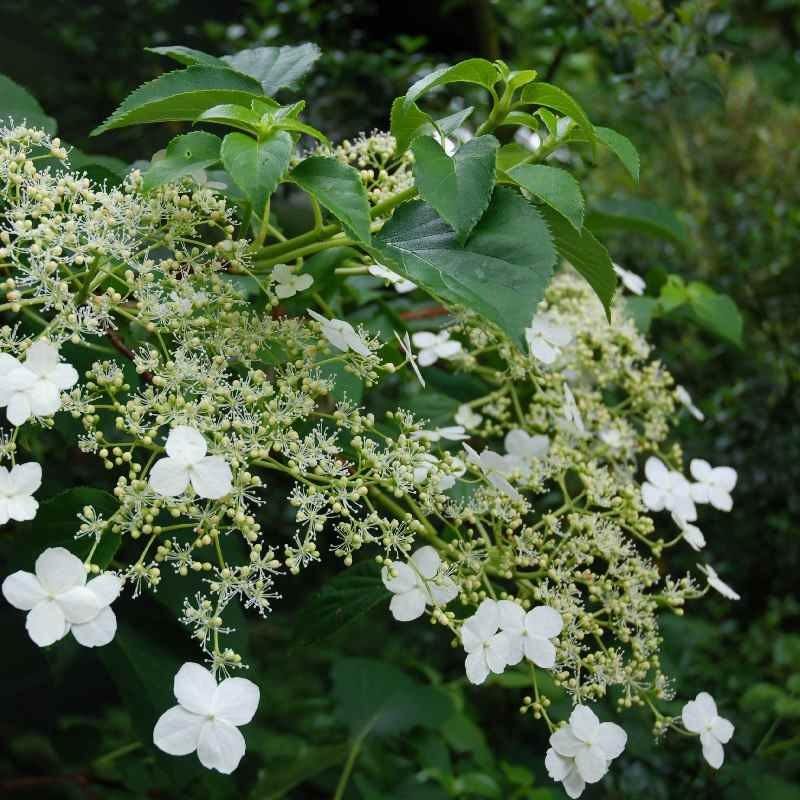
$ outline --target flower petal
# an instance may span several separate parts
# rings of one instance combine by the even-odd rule
[[[435,577],[439,569],[441,563],[441,559],[438,553],[433,547],[428,545],[420,548],[409,558],[410,565],[417,570],[417,572],[427,579]]]
[[[102,607],[96,596],[84,586],[78,586],[58,594],[54,600],[59,606],[68,622],[75,624],[82,624],[90,621],[98,614]]]
[[[703,756],[709,765],[715,769],[719,769],[722,765],[724,761],[724,749],[718,739],[710,732],[702,732],[700,736]]]
[[[166,440],[165,447],[168,456],[185,465],[193,464],[205,456],[207,451],[207,443],[201,432],[190,426],[181,425],[172,428]]]
[[[69,364],[65,363],[61,363],[50,370],[47,376],[48,381],[54,384],[58,390],[63,391],[70,388],[76,384],[79,379],[79,375],[75,368]]]
[[[585,744],[575,736],[569,726],[563,726],[554,732],[550,737],[549,742],[551,746],[556,752],[565,757],[571,758],[575,756],[579,750],[583,748]]]
[[[491,637],[485,652],[486,661],[488,666],[494,673],[501,674],[505,669],[508,664],[508,659],[511,649],[510,638],[506,633],[500,632]]]
[[[708,495],[710,504],[719,511],[730,512],[733,506],[733,501],[730,493],[716,486],[709,487]]]
[[[575,763],[578,771],[582,779],[587,783],[595,783],[602,779],[608,770],[608,763],[601,750],[595,745],[583,748],[575,755]]]
[[[259,686],[245,678],[234,677],[223,680],[218,686],[214,695],[212,704],[216,718],[221,719],[233,725],[243,725],[249,723],[254,716],[258,707],[260,696]]]
[[[205,717],[189,712],[178,704],[162,714],[157,721],[153,731],[153,741],[156,747],[169,754],[178,756],[190,754],[197,749],[201,731],[206,721]]]
[[[712,474],[714,484],[721,489],[727,492],[731,492],[735,488],[737,481],[737,474],[736,470],[730,467],[723,466],[714,468]]]
[[[41,376],[45,376],[54,368],[58,366],[60,360],[59,357],[58,349],[49,342],[45,340],[38,340],[31,345],[26,352],[26,356],[24,366],[37,374]]]
[[[192,485],[199,497],[207,499],[218,499],[230,493],[232,486],[232,474],[230,466],[222,456],[208,456],[203,458],[190,468],[190,477]]]
[[[60,393],[57,386],[53,383],[46,379],[40,379],[26,393],[30,407],[31,413],[36,416],[50,416],[56,413],[60,409],[61,405]]]
[[[208,715],[213,713],[213,700],[217,687],[217,683],[210,671],[201,665],[193,662],[185,662],[174,677],[173,690],[178,703],[187,710],[199,715]]]
[[[35,573],[45,591],[51,594],[56,595],[75,587],[84,585],[87,577],[86,570],[82,561],[76,556],[63,547],[47,548],[37,559],[35,563]]]
[[[525,626],[529,635],[547,638],[552,638],[559,635],[563,627],[563,620],[559,612],[549,606],[538,606],[527,613],[525,620]]]
[[[597,735],[600,723],[596,715],[588,706],[582,705],[577,705],[573,710],[569,719],[570,728],[576,737],[584,742],[589,743],[594,741]]]
[[[117,626],[116,616],[111,608],[106,606],[89,622],[71,625],[71,632],[80,645],[87,647],[97,647],[109,644],[116,634]]]
[[[446,577],[436,581],[430,582],[427,587],[430,592],[435,604],[444,606],[459,595],[459,588],[451,578]]]
[[[536,665],[544,669],[550,669],[555,665],[556,655],[556,650],[553,644],[548,639],[537,636],[527,635],[523,643],[525,655],[528,659]]]
[[[231,774],[237,767],[246,750],[246,743],[241,733],[235,726],[220,719],[216,719],[212,721],[206,721],[201,729],[197,749],[198,757],[202,765],[210,769],[214,769],[224,774]]]
[[[641,486],[641,491],[642,501],[647,509],[654,511],[660,511],[664,509],[665,505],[665,496],[663,490],[653,485],[648,482],[644,482]]]
[[[711,733],[723,744],[728,742],[733,735],[735,729],[732,723],[727,719],[717,716],[712,723],[711,728]]]
[[[585,782],[578,770],[575,766],[563,780],[562,784],[566,794],[573,800],[580,797],[585,788]]]
[[[36,605],[28,614],[26,620],[26,628],[32,640],[40,647],[49,646],[64,637],[69,630],[69,626],[62,611],[56,602],[48,600]]]
[[[27,395],[23,392],[16,392],[9,398],[6,411],[8,421],[15,426],[19,426],[25,423],[31,417],[31,405]]]
[[[37,513],[39,505],[37,500],[30,496],[21,495],[7,499],[7,513],[9,518],[19,521],[24,521],[33,520]]]
[[[690,462],[690,473],[696,480],[703,483],[708,483],[711,476],[712,470],[710,463],[703,459],[692,459]]]
[[[573,763],[571,759],[563,758],[552,746],[546,751],[545,764],[549,777],[555,781],[562,781],[573,768]]]
[[[97,598],[102,608],[108,606],[116,600],[119,595],[123,585],[123,581],[117,576],[111,573],[105,573],[92,579],[86,584],[86,588],[92,592]]]
[[[24,571],[18,571],[5,578],[2,584],[2,594],[11,605],[20,610],[30,610],[47,598],[47,594],[34,574]]]
[[[652,456],[647,459],[645,466],[645,474],[649,482],[658,488],[666,488],[669,484],[669,471],[663,462],[657,458]]]
[[[510,600],[503,600],[498,601],[499,623],[501,630],[511,633],[517,634],[521,634],[524,629],[525,613],[520,605]]]
[[[417,586],[417,576],[413,569],[405,563],[396,561],[391,564],[392,572],[397,573],[393,575],[389,572],[389,567],[384,566],[381,573],[383,584],[391,592],[397,594],[401,594],[409,591]]]
[[[189,485],[190,477],[189,468],[175,458],[165,457],[157,461],[150,470],[149,479],[149,484],[154,491],[161,496],[174,497],[182,494]]]
[[[608,722],[602,722],[599,727],[599,731],[597,740],[597,744],[602,750],[608,760],[616,758],[624,751],[627,741],[627,735],[623,728],[614,723]]]
[[[426,349],[434,347],[438,342],[438,336],[431,332],[423,331],[412,333],[411,340],[416,347],[420,349]]]
[[[427,602],[427,598],[426,593],[421,589],[416,587],[408,591],[400,594],[395,594],[390,601],[390,610],[395,620],[402,622],[412,621],[419,618],[424,612]]]
[[[35,462],[28,462],[24,464],[19,464],[12,468],[10,475],[11,486],[14,492],[29,495],[34,493],[40,488],[42,480],[42,470],[41,465]]]
[[[467,677],[470,682],[476,685],[482,684],[488,676],[490,671],[485,659],[483,647],[477,650],[468,654],[465,660],[465,668]]]

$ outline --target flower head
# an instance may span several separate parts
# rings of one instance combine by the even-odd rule
[[[645,466],[645,474],[648,480],[643,482],[641,488],[642,501],[647,508],[653,511],[667,510],[676,513],[685,521],[693,521],[697,519],[697,514],[695,505],[691,495],[690,485],[686,478],[677,471],[669,470],[661,460],[652,456],[647,459]]]
[[[0,525],[4,525],[11,519],[18,521],[31,520],[35,518],[38,508],[38,503],[32,496],[34,492],[38,490],[41,484],[42,474],[41,466],[35,462],[29,462],[24,464],[18,464],[12,467],[10,471],[5,467],[0,467]]]
[[[500,612],[497,602],[487,598],[481,604],[476,612],[464,622],[461,628],[461,636],[463,647],[467,654],[465,665],[467,677],[474,684],[482,684],[491,672],[498,674],[502,673],[509,662],[511,651],[511,643],[508,635],[500,630]]]
[[[275,293],[278,298],[284,299],[289,298],[302,291],[306,290],[313,284],[314,280],[312,276],[306,273],[300,274],[296,274],[290,266],[285,264],[277,264],[272,271],[272,276],[276,282]]]
[[[543,363],[548,365],[554,363],[558,357],[562,348],[568,345],[574,336],[566,326],[556,324],[552,319],[545,314],[535,316],[530,327],[525,330],[525,336],[532,356]]]
[[[237,767],[246,750],[245,739],[237,728],[250,722],[258,707],[260,696],[259,688],[252,681],[239,677],[227,678],[218,684],[211,672],[201,665],[187,661],[174,677],[174,694],[178,704],[164,712],[155,724],[152,741],[161,750],[171,755],[187,755],[196,751],[202,766],[227,774],[232,773]]]
[[[509,665],[519,664],[523,656],[541,668],[550,669],[555,665],[556,650],[551,640],[558,636],[563,627],[563,619],[556,610],[548,606],[538,606],[526,613],[518,604],[508,600],[502,600],[497,603],[500,615],[500,628],[509,636],[510,642]]]
[[[423,614],[427,605],[444,606],[458,595],[458,588],[451,578],[439,575],[441,560],[439,555],[432,546],[423,546],[410,556],[407,563],[396,561],[382,569],[382,579],[385,586],[394,595],[390,603],[390,609],[394,618],[402,622],[415,620]]]
[[[735,730],[732,723],[718,715],[716,704],[712,696],[705,692],[700,692],[693,701],[686,702],[681,714],[683,723],[687,730],[700,736],[703,756],[711,767],[718,769],[722,766],[724,759],[724,751],[722,745],[730,740]]]
[[[362,356],[369,356],[372,352],[367,344],[348,322],[337,319],[328,319],[312,309],[308,309],[307,313],[320,324],[322,334],[329,343],[342,352],[352,351]]]
[[[450,332],[446,330],[437,333],[423,331],[412,334],[412,342],[419,350],[418,361],[421,366],[425,367],[433,365],[438,359],[449,359],[461,352],[462,346],[459,341],[450,339]]]
[[[693,459],[690,463],[690,472],[697,482],[690,486],[691,496],[696,503],[709,503],[715,508],[722,511],[730,511],[733,506],[733,501],[730,493],[735,487],[737,480],[737,473],[733,468],[725,466],[712,468],[709,462],[702,459]]]

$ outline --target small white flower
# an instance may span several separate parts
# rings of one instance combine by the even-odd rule
[[[459,341],[450,339],[449,331],[445,330],[437,334],[425,331],[417,332],[412,335],[412,342],[420,351],[418,357],[419,365],[425,367],[430,366],[440,359],[451,359],[462,351],[462,346]]]
[[[454,417],[455,422],[466,429],[476,429],[481,423],[484,417],[479,413],[475,412],[468,404],[461,404]]]
[[[551,640],[559,635],[563,627],[563,619],[556,610],[548,606],[538,606],[526,613],[518,604],[508,600],[500,600],[498,604],[501,630],[508,634],[510,640],[509,665],[514,665],[520,662],[523,656],[541,668],[550,669],[555,665],[556,651]]]
[[[504,443],[507,453],[506,460],[509,465],[520,472],[526,478],[530,473],[533,462],[546,456],[549,450],[550,442],[548,437],[544,435],[536,435],[532,436],[522,429],[512,429],[505,436]]]
[[[680,529],[683,538],[696,552],[702,549],[706,546],[706,541],[702,532],[698,527],[686,521],[678,514],[673,511],[672,516],[673,520]]]
[[[560,354],[562,348],[568,345],[573,338],[573,334],[566,326],[556,324],[546,313],[535,316],[530,327],[525,330],[526,339],[532,356],[545,364],[553,364]]]
[[[465,660],[465,668],[468,679],[474,684],[482,684],[491,672],[501,674],[507,665],[511,649],[509,636],[503,632],[499,632],[500,616],[498,605],[494,600],[486,599],[481,604],[476,612],[464,622],[461,628],[461,638],[464,649],[468,655]]]
[[[39,340],[30,346],[26,354],[25,362],[21,363],[8,354],[0,354],[0,407],[7,407],[6,413],[9,421],[17,427],[33,416],[49,416],[56,413],[61,407],[61,391],[71,388],[78,380],[78,373],[71,365],[61,362],[58,349],[46,340]]]
[[[635,273],[625,269],[616,264],[613,264],[614,271],[620,279],[624,287],[632,293],[640,296],[644,294],[646,287],[646,281]]]
[[[300,274],[296,274],[290,266],[285,264],[278,264],[273,269],[272,276],[276,282],[275,291],[277,297],[284,299],[289,298],[300,292],[304,291],[310,287],[314,281],[313,277],[306,273]]]
[[[579,434],[585,434],[585,426],[573,394],[568,384],[564,383],[564,414],[567,423],[575,428]]]
[[[708,584],[712,588],[727,599],[734,600],[741,600],[740,595],[727,584],[720,579],[714,568],[709,565],[703,565],[697,564],[698,568],[706,575]]]
[[[174,677],[174,695],[179,704],[165,711],[155,724],[152,741],[161,750],[171,755],[187,755],[196,751],[201,765],[228,775],[236,769],[246,750],[246,743],[238,727],[249,723],[255,715],[260,699],[259,688],[250,680],[238,677],[228,678],[218,684],[209,670],[199,664],[186,662]]]
[[[611,761],[621,755],[627,742],[627,736],[624,730],[614,723],[601,723],[592,710],[584,705],[578,705],[573,710],[567,725],[554,732],[550,738],[550,747],[546,753],[545,763],[549,776],[555,781],[560,781],[569,797],[576,798],[582,794],[586,783],[596,783],[607,773]]]
[[[618,429],[609,427],[601,429],[598,433],[598,436],[602,442],[612,449],[617,449],[621,447],[622,443],[622,434]]]
[[[500,491],[515,500],[519,500],[523,497],[511,484],[505,476],[512,468],[505,457],[493,451],[485,449],[479,454],[469,445],[465,442],[463,446],[467,454],[467,460],[478,468],[492,485]]]
[[[691,485],[691,496],[696,503],[709,503],[715,508],[722,511],[730,511],[733,506],[733,501],[730,493],[735,487],[737,480],[737,473],[733,468],[724,466],[712,468],[708,461],[701,459],[693,459],[690,463],[690,472],[697,482]]]
[[[411,366],[414,373],[422,387],[425,388],[426,384],[421,374],[417,361],[416,356],[413,352],[408,332],[405,332],[402,339],[396,331],[393,331],[399,343],[401,350],[405,356],[406,362]]]
[[[711,767],[718,769],[722,766],[724,759],[724,751],[722,745],[730,741],[735,729],[730,721],[718,715],[716,704],[712,696],[705,692],[700,692],[693,701],[686,702],[681,715],[685,728],[692,733],[699,734],[703,756]]]
[[[11,519],[18,521],[31,520],[35,518],[38,508],[38,503],[31,495],[41,487],[42,470],[40,465],[34,461],[13,466],[10,471],[5,467],[0,467],[0,525],[4,525]]]
[[[702,421],[705,419],[704,413],[695,405],[689,392],[682,385],[677,385],[675,389],[675,395],[677,399],[697,420]]]
[[[320,324],[322,334],[329,343],[339,350],[345,352],[349,350],[366,357],[372,353],[367,344],[348,322],[337,319],[329,320],[312,309],[308,309],[307,313]]]
[[[188,426],[177,426],[170,431],[165,446],[167,456],[156,462],[150,472],[149,483],[153,490],[162,496],[173,497],[180,495],[186,490],[190,483],[199,497],[209,499],[218,499],[229,493],[232,487],[232,475],[230,467],[222,456],[207,456],[207,442],[199,430]]]
[[[642,484],[641,489],[642,500],[645,506],[652,511],[666,510],[676,513],[685,521],[691,522],[697,519],[697,514],[695,505],[691,495],[690,485],[686,478],[677,471],[669,470],[661,460],[652,456],[647,459],[645,466],[645,473],[648,480]]]
[[[423,430],[414,432],[409,436],[413,440],[425,440],[431,442],[437,442],[442,439],[450,441],[461,441],[469,438],[465,431],[464,427],[460,425],[448,426],[438,428],[434,430]]]
[[[87,622],[71,624],[71,632],[78,643],[86,647],[94,647],[103,646],[111,642],[116,634],[117,626],[116,616],[110,606],[116,600],[120,593],[124,582],[116,575],[112,573],[104,573],[87,582],[86,588],[93,593],[98,603],[99,609],[97,615]]]
[[[449,576],[440,576],[441,557],[432,546],[424,546],[416,550],[406,563],[396,561],[382,569],[382,579],[385,586],[394,595],[390,603],[390,609],[395,620],[403,622],[414,620],[422,616],[427,605],[444,606],[458,595],[458,588]]]
[[[373,264],[368,267],[368,272],[372,275],[383,279],[392,284],[398,293],[403,294],[410,292],[417,288],[416,284],[398,274],[381,264]]]

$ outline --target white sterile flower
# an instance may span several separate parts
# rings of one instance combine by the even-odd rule
[[[706,541],[702,532],[698,527],[686,521],[678,514],[673,511],[672,516],[673,520],[679,528],[683,538],[696,552],[705,547]]]
[[[613,264],[614,271],[620,279],[624,287],[632,293],[640,296],[643,295],[646,288],[646,284],[645,280],[635,273],[625,269],[616,264]]]
[[[518,470],[524,476],[529,475],[532,463],[536,460],[544,458],[548,454],[550,443],[549,438],[544,435],[531,435],[521,429],[512,429],[506,434],[504,442],[507,453],[506,460],[513,468]]]
[[[30,346],[23,364],[7,354],[0,354],[0,407],[6,407],[7,420],[17,427],[33,416],[49,416],[57,412],[61,406],[61,391],[71,388],[78,380],[78,373],[71,365],[61,362],[58,349],[46,340],[39,340]]]
[[[718,769],[722,766],[724,759],[724,751],[722,745],[728,742],[731,738],[735,729],[730,721],[718,715],[716,704],[712,696],[705,692],[701,692],[696,695],[695,700],[687,702],[681,713],[683,723],[687,730],[693,733],[699,734],[703,756],[711,767]]]
[[[187,755],[196,751],[202,766],[227,774],[233,773],[246,751],[246,743],[238,727],[249,723],[255,715],[260,699],[259,687],[250,680],[238,677],[228,678],[218,684],[211,672],[198,663],[186,662],[174,677],[173,691],[178,704],[162,714],[153,729],[153,742],[161,750],[171,755]]]
[[[448,426],[438,428],[434,430],[423,430],[414,432],[409,436],[413,440],[418,440],[423,439],[430,442],[436,442],[442,439],[450,441],[461,441],[469,438],[465,431],[464,427],[460,425]]]
[[[450,359],[462,351],[462,344],[456,340],[451,340],[449,331],[445,330],[437,334],[425,331],[417,332],[412,335],[412,342],[420,351],[418,355],[418,361],[421,366],[425,367],[433,365],[438,359]]]
[[[598,436],[604,444],[613,449],[618,449],[622,444],[622,435],[618,429],[612,428],[602,428],[598,433]]]
[[[461,628],[461,637],[463,646],[468,655],[465,660],[465,668],[468,679],[474,684],[482,684],[491,672],[501,674],[507,665],[511,649],[510,636],[500,630],[500,612],[497,601],[485,599],[475,613],[464,622]]]
[[[550,738],[550,747],[546,753],[545,763],[549,776],[556,781],[560,781],[569,797],[576,798],[583,792],[586,783],[597,783],[608,771],[611,761],[623,753],[628,737],[620,726],[607,722],[601,723],[593,711],[585,705],[577,705],[571,713],[568,724],[554,732]]]
[[[696,507],[692,498],[689,481],[680,473],[669,469],[660,459],[651,456],[647,460],[645,467],[645,474],[648,480],[642,484],[641,489],[642,500],[645,506],[652,511],[666,510],[676,513],[685,521],[694,521],[697,517]]]
[[[439,480],[437,486],[438,490],[442,492],[449,490],[456,484],[456,478],[463,476],[466,470],[466,466],[462,460],[456,457],[452,461],[453,469],[451,473],[447,475],[443,475]]]
[[[505,476],[513,468],[504,456],[484,448],[480,455],[469,445],[465,442],[463,446],[467,454],[467,460],[479,469],[493,486],[513,499],[520,500],[522,496],[511,484]]]
[[[585,433],[585,426],[573,394],[568,384],[564,383],[564,396],[565,400],[564,407],[564,413],[566,421],[574,427],[581,434]]]
[[[677,385],[675,389],[675,395],[677,399],[697,420],[702,421],[705,419],[704,413],[695,405],[689,392],[682,385]]]
[[[693,459],[690,463],[690,472],[697,482],[690,485],[691,495],[694,501],[698,503],[709,503],[715,508],[722,511],[730,511],[733,506],[733,501],[730,493],[735,487],[737,480],[737,473],[733,468],[725,466],[712,468],[708,461],[701,459]]]
[[[86,586],[87,573],[82,561],[63,547],[47,548],[35,561],[35,574],[24,571],[17,571],[6,578],[2,585],[2,592],[7,601],[16,608],[27,611],[26,628],[33,642],[41,647],[53,644],[68,633],[71,625],[88,623],[96,617],[101,610],[101,604],[94,592]]]
[[[741,600],[740,595],[731,587],[726,583],[720,579],[714,568],[709,565],[703,565],[697,564],[698,568],[706,575],[708,585],[727,599],[734,600]]]
[[[442,560],[436,550],[430,546],[423,546],[414,552],[409,558],[407,563],[396,561],[382,569],[382,579],[385,586],[394,595],[390,603],[390,610],[395,619],[402,622],[414,620],[422,616],[427,605],[444,606],[458,595],[458,588],[450,577],[439,575]]]
[[[408,332],[405,332],[402,339],[396,331],[393,331],[399,343],[401,350],[405,356],[406,360],[411,367],[422,387],[425,388],[426,384],[422,376],[417,363],[417,358],[412,349],[410,338]]]
[[[563,619],[556,610],[548,606],[538,606],[526,613],[518,604],[508,600],[500,600],[498,604],[501,630],[507,634],[510,640],[509,665],[514,665],[520,662],[523,656],[541,668],[550,669],[555,665],[556,651],[551,639],[557,637],[563,628]]]
[[[32,495],[41,485],[42,472],[41,467],[37,462],[29,462],[24,464],[18,464],[12,467],[10,471],[5,467],[0,467],[0,525],[4,525],[11,519],[18,521],[31,520],[35,518],[38,508],[38,503]]]
[[[413,472],[415,484],[420,484],[426,481],[431,470],[435,465],[439,463],[439,459],[431,453],[424,453],[420,456],[420,460],[415,464]]]
[[[398,274],[381,264],[373,264],[368,267],[368,272],[372,275],[383,279],[392,284],[398,293],[403,294],[410,292],[417,288],[416,284]]]
[[[476,429],[481,423],[484,417],[479,413],[475,412],[468,404],[461,404],[454,416],[455,422],[466,429]]]
[[[314,280],[312,276],[306,273],[300,274],[296,274],[290,266],[285,264],[278,264],[273,269],[272,276],[276,282],[275,291],[277,297],[284,299],[289,298],[302,291],[306,290],[313,284]]]
[[[116,615],[110,607],[120,594],[124,582],[116,575],[112,573],[104,573],[87,582],[86,588],[94,594],[99,606],[98,614],[86,623],[72,623],[71,632],[79,644],[88,647],[104,646],[112,641],[116,633],[117,627]]]
[[[159,495],[171,497],[177,496],[185,492],[190,483],[199,497],[209,499],[218,499],[229,493],[232,487],[232,475],[230,467],[222,456],[207,456],[207,442],[199,430],[188,426],[177,426],[170,431],[165,446],[167,456],[156,462],[150,472],[149,484]]]
[[[525,330],[526,339],[532,356],[545,364],[553,364],[558,357],[562,348],[569,344],[573,337],[572,333],[566,326],[556,324],[546,313],[535,316],[530,327]]]
[[[329,320],[312,309],[308,309],[307,313],[320,324],[322,334],[329,343],[339,350],[346,352],[350,350],[365,357],[370,355],[371,351],[367,344],[348,322],[337,319]]]

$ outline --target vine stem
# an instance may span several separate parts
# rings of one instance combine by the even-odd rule
[[[342,800],[349,781],[350,776],[365,739],[377,720],[373,718],[352,741],[347,758],[339,778],[333,800]]]

